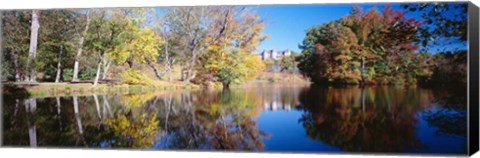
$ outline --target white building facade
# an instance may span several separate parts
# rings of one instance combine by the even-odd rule
[[[280,51],[272,50],[264,50],[257,54],[258,55],[262,58],[262,60],[272,59],[275,60],[281,60],[283,57],[290,56],[292,52],[289,50]]]

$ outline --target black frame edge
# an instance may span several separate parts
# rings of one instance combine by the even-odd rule
[[[468,35],[469,69],[468,75],[469,77],[468,104],[468,152],[470,156],[477,152],[479,149],[479,86],[479,9],[476,5],[469,1],[468,8]]]
[[[0,147],[4,146],[3,145],[3,109],[3,85],[4,84],[0,83],[0,119]],[[2,68],[3,60],[3,51],[2,53],[3,47],[2,48],[3,39],[3,34],[2,30],[3,24],[3,12],[4,11],[0,10],[0,56],[1,54],[0,61],[0,68]],[[2,74],[0,72],[0,79]]]

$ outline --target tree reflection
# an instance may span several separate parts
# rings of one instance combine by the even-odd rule
[[[445,135],[466,138],[467,130],[467,109],[466,111],[467,103],[467,90],[465,86],[455,86],[458,88],[453,88],[446,90],[439,89],[435,90],[434,94],[436,99],[435,102],[443,108],[436,109],[428,111],[422,116],[427,120],[429,124],[438,128],[436,133],[440,135]]]
[[[6,126],[6,145],[58,146],[63,147],[67,146],[113,148],[138,148],[147,149],[151,148],[225,150],[262,150],[264,146],[262,139],[267,136],[258,129],[256,117],[260,114],[257,107],[262,101],[244,91],[207,91],[193,92],[186,91],[182,92],[169,92],[106,96],[99,95],[66,97],[18,99],[16,103],[14,98],[6,111],[7,121],[12,123]],[[25,108],[20,108],[23,104]]]
[[[127,147],[147,149],[152,147],[158,139],[157,136],[160,134],[161,130],[159,126],[160,122],[157,118],[155,113],[145,108],[150,107],[143,104],[151,104],[152,97],[144,98],[131,95],[125,96],[121,99],[117,99],[114,95],[111,100],[117,105],[114,110],[110,105],[110,102],[106,96],[102,96],[103,106],[100,106],[99,99],[94,94],[94,96],[98,119],[96,124],[90,124],[87,128],[87,137],[89,144],[93,146],[115,148],[123,148]],[[134,112],[136,111],[142,111],[140,112]]]
[[[344,150],[350,151],[373,152],[393,152],[410,151],[424,147],[416,136],[416,126],[419,120],[414,116],[418,111],[424,107],[429,106],[433,96],[430,91],[406,88],[389,89],[381,88],[368,88],[364,89],[356,88],[313,88],[300,94],[300,99],[304,113],[300,121],[306,129],[307,135],[316,140],[322,141],[328,144],[339,147]]]
[[[262,150],[264,147],[262,140],[266,135],[259,130],[254,116],[258,116],[258,112],[254,107],[258,106],[259,101],[246,93],[241,91],[208,92],[207,91],[194,93],[184,93],[175,101],[165,101],[170,105],[165,105],[169,110],[165,111],[163,115],[159,115],[161,120],[169,120],[168,131],[169,136],[164,139],[163,148],[186,149],[200,149],[211,150],[215,149],[226,150]]]

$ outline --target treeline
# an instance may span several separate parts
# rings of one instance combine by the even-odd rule
[[[297,58],[299,68],[302,74],[310,78],[314,83],[325,84],[338,84],[371,85],[377,84],[386,85],[395,85],[425,83],[442,83],[451,82],[466,83],[466,51],[460,50],[453,52],[438,53],[434,54],[422,51],[432,46],[432,38],[444,37],[457,38],[455,42],[465,42],[462,34],[455,35],[448,31],[440,32],[430,28],[437,27],[430,22],[425,22],[426,17],[418,19],[405,17],[406,12],[402,10],[395,10],[386,5],[382,11],[374,8],[365,12],[359,7],[353,7],[350,14],[338,20],[310,28],[307,32],[303,43],[300,47],[303,51],[302,55]],[[419,4],[417,5],[406,5],[405,8],[421,8],[426,12],[444,7],[431,4]],[[442,27],[455,25],[457,29],[466,29],[461,21],[457,23],[452,22]],[[455,4],[455,7],[463,7],[463,4]],[[438,14],[427,14],[431,16],[442,16]],[[465,14],[461,12],[456,14]]]
[[[158,8],[116,8],[112,9],[56,10],[4,11],[2,18],[2,28],[3,36],[2,45],[3,57],[2,80],[34,82],[64,82],[85,80],[92,81],[94,86],[98,84],[98,80],[109,80],[109,71],[111,67],[128,65],[129,69],[124,71],[121,80],[132,84],[152,84],[152,80],[147,78],[137,69],[142,66],[149,66],[159,81],[172,69],[173,64],[182,65],[181,79],[187,83],[195,81],[200,84],[211,82],[221,82],[227,87],[234,82],[239,82],[254,76],[265,67],[259,58],[251,53],[266,36],[261,34],[264,27],[264,22],[257,14],[248,8],[242,7],[222,6],[220,7],[180,7]]]

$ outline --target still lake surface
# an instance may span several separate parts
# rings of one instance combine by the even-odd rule
[[[245,151],[337,153],[364,152],[446,154],[467,154],[467,108],[465,88],[447,89],[432,89],[416,87],[375,87],[363,88],[353,87],[333,88],[270,84],[263,84],[233,89],[229,91],[163,91],[151,93],[35,98],[22,99],[15,96],[4,96],[3,115],[3,146],[18,147],[92,148],[172,150],[197,150],[210,151],[214,150]]]

